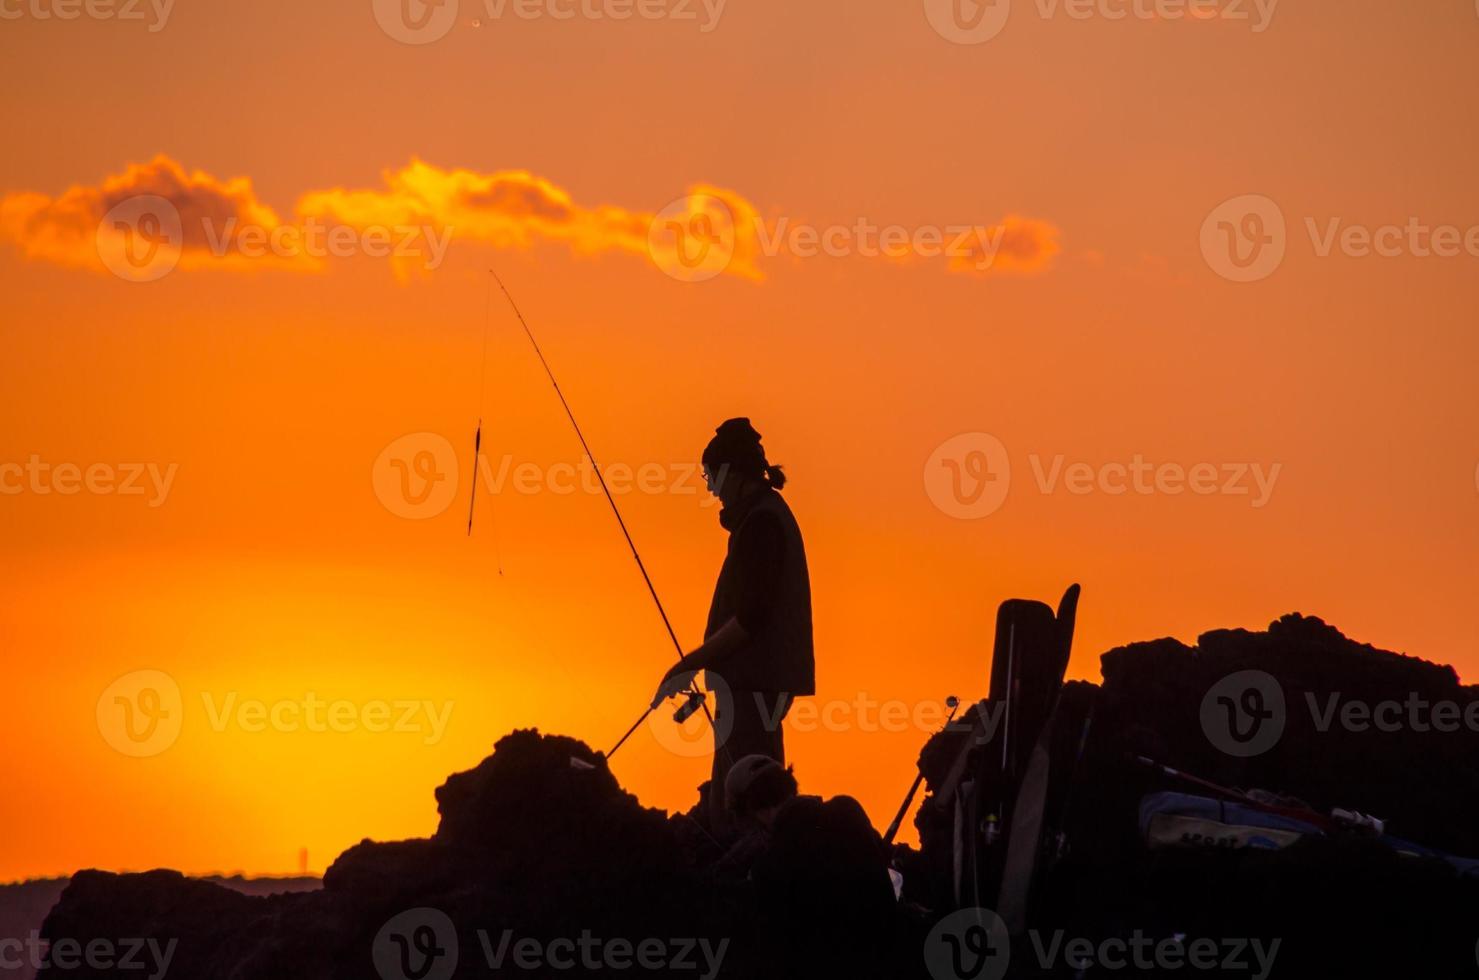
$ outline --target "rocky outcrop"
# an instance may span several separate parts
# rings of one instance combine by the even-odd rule
[[[1164,778],[1128,760],[1138,753],[1226,785],[1283,791],[1323,811],[1338,805],[1382,816],[1395,834],[1449,851],[1479,855],[1479,731],[1355,730],[1346,724],[1320,725],[1330,702],[1475,702],[1451,669],[1359,645],[1317,619],[1290,615],[1263,632],[1215,631],[1189,646],[1171,639],[1134,644],[1103,655],[1103,685],[1072,683],[1064,689],[1058,746],[1069,746],[1048,800],[1068,847],[1048,855],[1046,877],[1033,905],[1039,943],[1080,936],[1097,942],[1135,935],[1281,940],[1274,976],[1323,976],[1372,969],[1436,976],[1472,969],[1479,910],[1479,887],[1440,860],[1406,858],[1368,839],[1323,839],[1276,852],[1146,852],[1137,834],[1136,807],[1143,793],[1169,787]],[[788,966],[834,960],[774,943],[827,944],[847,976],[925,976],[920,943],[947,907],[929,882],[948,874],[953,827],[929,800],[919,812],[924,854],[902,856],[911,873],[897,924],[843,916],[821,931],[767,920],[752,883],[714,881],[705,871],[707,841],[693,814],[672,816],[640,805],[587,746],[570,738],[520,730],[502,739],[478,767],[451,777],[436,793],[441,823],[431,839],[354,845],[333,863],[319,892],[252,897],[162,871],[138,875],[77,873],[46,921],[44,935],[79,946],[143,936],[169,952],[168,977],[237,980],[436,980],[501,972],[532,976],[669,972],[691,977],[784,975]],[[1259,671],[1277,683],[1283,702],[1280,737],[1255,755],[1228,754],[1209,737],[1203,701],[1220,679],[1242,671]],[[950,731],[929,742],[920,760],[934,794],[965,735]],[[1012,957],[1012,974],[1073,974],[1065,962],[1042,964],[1020,942]],[[83,964],[42,977],[153,976]],[[1081,759],[1074,750],[1091,711],[1094,724]]]
[[[123,875],[87,870],[76,874],[43,927],[46,938],[80,945],[151,936],[169,954],[168,977],[268,980],[418,976],[483,976],[508,935],[504,958],[514,955],[512,944],[524,938],[562,958],[561,940],[586,941],[589,955],[631,959],[643,938],[663,943],[662,956],[703,965],[701,941],[732,970],[745,963],[743,893],[712,887],[690,863],[679,818],[639,805],[586,745],[570,738],[520,730],[501,739],[479,767],[452,776],[436,793],[442,822],[433,838],[387,843],[364,841],[343,853],[326,872],[320,892],[253,898],[167,871]],[[42,977],[143,976],[82,963],[72,969],[43,971]],[[423,960],[415,942],[433,935],[447,954]],[[399,958],[404,950],[411,956],[403,970]]]
[[[1275,976],[1401,975],[1456,976],[1473,972],[1479,929],[1479,884],[1441,859],[1408,857],[1366,835],[1334,833],[1278,851],[1146,850],[1137,825],[1137,805],[1146,794],[1163,790],[1208,793],[1135,762],[1141,755],[1225,787],[1273,792],[1325,815],[1337,807],[1382,817],[1389,835],[1459,855],[1479,858],[1479,730],[1462,718],[1479,718],[1479,688],[1461,685],[1454,669],[1357,643],[1317,618],[1290,614],[1263,631],[1221,630],[1204,633],[1193,647],[1173,639],[1131,644],[1102,655],[1102,685],[1074,682],[1064,688],[1054,747],[1056,773],[1048,805],[1049,820],[1064,836],[1048,843],[1033,908],[1039,934],[1116,941],[1135,935],[1280,940]],[[913,859],[912,893],[935,899],[947,893],[953,815],[934,798],[967,735],[951,731],[930,741],[920,759],[931,793],[916,818],[926,853]],[[1259,713],[1266,734],[1258,744],[1227,741],[1227,707],[1213,690],[1237,675],[1264,687],[1248,701],[1229,688],[1233,709]],[[1080,758],[1076,750],[1086,725],[1090,734]],[[1448,724],[1434,726],[1439,704]]]

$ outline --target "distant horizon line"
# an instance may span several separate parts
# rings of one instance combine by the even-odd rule
[[[119,875],[148,873],[154,871],[176,871],[185,877],[193,879],[220,879],[224,880],[239,879],[245,881],[298,881],[311,880],[322,881],[323,873],[305,872],[277,873],[249,873],[239,870],[230,873],[216,872],[201,873],[185,872],[178,869],[160,866],[143,870],[126,869],[121,870],[93,867],[85,867],[69,873],[37,876],[21,879],[0,882],[0,888],[67,880],[84,871],[103,871]]]

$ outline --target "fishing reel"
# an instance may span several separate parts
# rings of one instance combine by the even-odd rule
[[[677,708],[673,716],[674,722],[681,725],[705,705],[707,697],[702,691],[695,688],[686,692],[686,701]]]

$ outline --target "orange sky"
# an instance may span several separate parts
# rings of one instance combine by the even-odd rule
[[[1015,0],[999,37],[957,45],[930,26],[934,6],[736,1],[713,24],[679,19],[491,16],[470,0],[439,41],[403,45],[378,27],[372,2],[173,5],[164,21],[39,18],[49,4],[6,2],[0,37],[7,153],[0,157],[0,287],[4,296],[0,463],[92,466],[98,482],[140,466],[142,493],[44,492],[19,470],[0,470],[0,632],[14,696],[1,718],[0,880],[99,868],[290,872],[304,846],[316,871],[358,839],[428,835],[436,824],[433,788],[515,726],[536,725],[607,747],[643,706],[672,652],[604,501],[556,487],[579,447],[507,308],[485,313],[493,264],[529,316],[601,462],[658,472],[657,491],[623,493],[620,504],[685,643],[697,643],[725,539],[689,468],[721,419],[747,413],[793,481],[786,491],[807,536],[815,593],[820,693],[787,742],[806,790],[857,795],[880,827],[890,818],[945,694],[984,694],[995,604],[1012,595],[1054,600],[1071,580],[1085,587],[1072,674],[1097,678],[1097,655],[1120,642],[1265,623],[1293,609],[1322,616],[1358,639],[1479,672],[1479,629],[1471,609],[1479,535],[1478,254],[1371,256],[1320,249],[1328,228],[1479,227],[1473,119],[1479,118],[1479,15],[1470,1],[1311,0],[1278,5],[1263,31],[1233,17],[1140,16],[1129,2],[1078,19],[1042,0]],[[114,202],[161,191],[183,218],[180,262],[157,282],[126,282],[104,265],[123,245],[96,230]],[[782,230],[864,227],[1001,233],[990,267],[907,248],[895,258],[766,247]],[[180,689],[179,737],[145,758],[114,751],[97,708],[117,677],[160,670]],[[1201,235],[1218,205],[1246,194],[1275,201],[1287,225],[1284,260],[1266,279],[1237,284]],[[1074,463],[1107,478],[1138,460],[1164,467],[1255,465],[1273,478],[1268,494],[1071,492]],[[663,722],[624,748],[613,769],[649,805],[686,807],[707,766]],[[1001,508],[974,521],[950,516],[938,448],[963,432],[999,439],[1012,468]],[[699,283],[664,275],[663,220],[705,207],[664,209],[696,192],[734,220],[723,274]],[[424,521],[393,513],[395,440],[424,432],[454,446],[453,503]],[[266,233],[328,223],[354,230],[354,254],[317,256],[301,243],[259,258],[229,236],[219,257],[200,233],[231,219]],[[474,538],[463,536],[473,429],[481,410],[489,462],[535,465],[537,492],[484,492]],[[447,235],[445,255],[375,256],[361,235],[373,224]],[[348,705],[344,732],[291,724],[311,697]],[[248,701],[280,711],[262,732],[234,708]],[[411,731],[396,731],[398,701],[420,704]]]

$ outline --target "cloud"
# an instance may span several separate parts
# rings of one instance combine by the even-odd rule
[[[340,188],[306,193],[296,205],[300,216],[322,218],[358,228],[374,225],[429,226],[450,231],[457,241],[480,241],[502,248],[528,248],[540,241],[562,243],[580,256],[614,252],[644,256],[663,266],[673,246],[658,220],[676,208],[690,215],[713,212],[726,230],[725,248],[731,253],[723,272],[751,279],[762,278],[755,261],[760,251],[754,233],[757,217],[755,207],[735,192],[703,185],[692,187],[690,193],[656,214],[609,205],[582,207],[564,189],[523,169],[486,174],[464,169],[446,170],[416,159],[400,170],[383,173],[385,187],[373,190]]]
[[[990,227],[972,243],[966,253],[953,256],[949,263],[949,271],[962,274],[981,275],[993,273],[1033,274],[1045,271],[1061,251],[1059,240],[1060,231],[1053,223],[1009,214],[997,224]]]
[[[245,226],[270,232],[283,224],[274,211],[258,200],[248,178],[221,180],[201,171],[187,172],[180,164],[161,154],[146,164],[130,164],[123,173],[107,177],[100,186],[73,186],[57,197],[27,192],[0,197],[0,238],[12,242],[26,258],[102,270],[104,265],[100,255],[120,230],[104,219],[117,214],[121,220],[138,218],[141,208],[172,232],[180,266],[195,267],[215,262],[239,264],[243,258],[232,248],[236,237]]]
[[[611,205],[584,206],[553,182],[524,170],[484,172],[442,168],[417,159],[398,169],[384,171],[379,187],[335,187],[303,193],[286,219],[258,199],[249,178],[220,179],[160,155],[148,163],[131,165],[96,186],[72,186],[57,197],[24,191],[0,197],[0,240],[8,240],[28,259],[115,272],[128,278],[158,278],[135,257],[156,241],[168,244],[157,258],[151,247],[144,258],[165,272],[173,268],[279,268],[322,272],[330,257],[362,254],[390,258],[396,275],[439,268],[449,243],[478,243],[501,249],[528,249],[544,243],[562,245],[578,256],[623,254],[640,258],[679,280],[698,281],[723,275],[762,281],[762,260],[775,256],[784,219],[772,229],[750,201],[732,190],[701,184],[653,213]],[[1055,225],[1011,214],[996,225],[973,227],[941,262],[947,272],[974,275],[1041,272],[1061,250]],[[928,256],[907,252],[886,257],[908,262]]]

